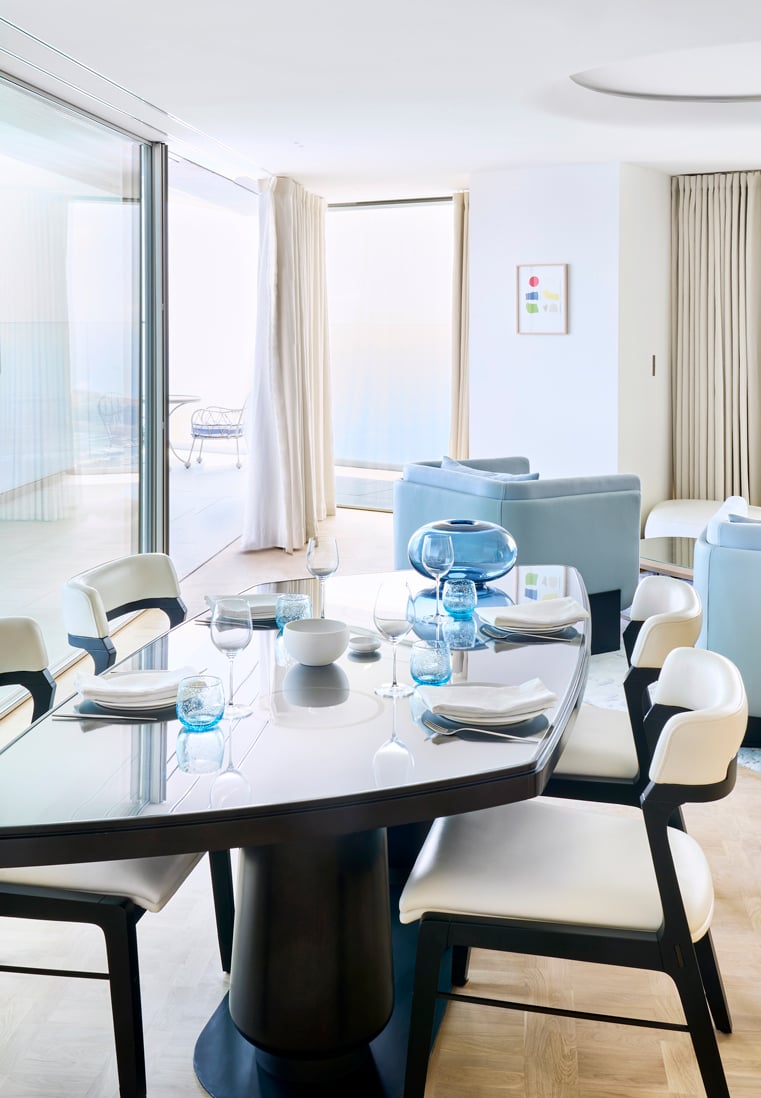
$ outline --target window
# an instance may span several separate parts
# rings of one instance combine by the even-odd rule
[[[327,222],[327,252],[335,462],[341,466],[397,468],[407,461],[442,455],[448,447],[450,409],[452,258],[452,200],[329,208]]]

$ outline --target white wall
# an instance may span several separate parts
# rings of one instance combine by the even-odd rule
[[[655,503],[670,497],[672,476],[669,353],[670,275],[670,177],[662,172],[622,164],[620,186],[619,376],[619,469],[637,472],[642,482],[642,513],[644,518]]]
[[[618,468],[618,165],[556,165],[473,175],[470,185],[470,265],[471,287],[470,351],[471,372],[471,457],[524,454],[543,476],[615,472]],[[568,263],[569,335],[516,335],[516,264]]]
[[[669,178],[659,173],[626,165],[552,165],[476,174],[470,182],[471,360],[471,457],[525,454],[542,476],[635,472],[643,480],[643,516],[652,503],[669,495],[670,467],[668,374]],[[516,267],[517,263],[568,263],[569,330],[567,335],[517,335],[516,330]],[[656,378],[652,378],[651,355],[656,354]]]

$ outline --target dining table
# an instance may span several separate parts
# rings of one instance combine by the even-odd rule
[[[251,715],[226,725],[225,755],[209,762],[197,734],[182,727],[171,709],[112,712],[73,693],[0,750],[0,866],[35,865],[238,848],[239,863],[230,987],[197,1039],[193,1064],[202,1087],[216,1098],[400,1098],[417,934],[415,925],[401,927],[395,907],[399,891],[431,820],[441,815],[470,811],[541,795],[579,710],[591,651],[587,593],[576,569],[548,566],[554,594],[577,600],[583,616],[570,627],[534,634],[485,629],[486,609],[536,600],[544,568],[519,565],[481,591],[473,620],[444,625],[451,646],[452,684],[518,686],[537,678],[555,698],[546,710],[510,728],[514,738],[463,732],[443,736],[432,729],[431,688],[393,699],[375,693],[390,677],[390,645],[365,653],[349,650],[327,667],[309,667],[294,662],[272,616],[256,616],[251,642],[234,660],[236,699],[249,703]],[[187,668],[227,676],[227,658],[212,645],[208,611],[153,640],[108,672]],[[373,605],[382,574],[338,575],[326,582],[327,616],[347,623],[353,637],[374,637]],[[307,592],[316,604],[318,580],[306,578],[259,585],[244,595],[259,598],[287,591]],[[431,636],[422,614],[397,648],[399,679],[409,683],[410,641]],[[417,609],[432,601],[430,581],[412,571],[406,572]],[[231,591],[209,591],[209,604]]]

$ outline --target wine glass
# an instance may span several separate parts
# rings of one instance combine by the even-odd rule
[[[306,566],[311,575],[319,579],[320,618],[325,618],[325,609],[324,586],[326,578],[336,572],[339,564],[338,546],[335,538],[319,535],[309,539],[306,556]]]
[[[382,743],[373,756],[373,771],[375,783],[378,788],[398,786],[406,784],[410,780],[414,766],[414,758],[409,747],[400,740],[397,733],[397,700],[395,696],[392,700],[392,733],[390,738]]]
[[[392,681],[376,688],[375,693],[384,697],[404,697],[414,693],[411,686],[397,683],[397,647],[399,640],[409,632],[414,615],[413,599],[407,582],[400,577],[383,580],[377,592],[374,610],[374,622],[378,632],[392,645]]]
[[[424,536],[421,554],[421,563],[426,572],[435,579],[436,591],[436,610],[435,615],[426,619],[438,624],[446,619],[441,610],[440,587],[442,577],[450,571],[454,563],[454,550],[451,535],[441,533],[429,533]]]
[[[228,757],[228,765],[215,776],[210,787],[209,803],[211,808],[225,808],[251,804],[252,790],[247,777],[233,765],[232,739],[234,727],[238,724],[236,720],[230,720],[227,739]]]
[[[218,650],[226,655],[229,660],[229,682],[228,699],[224,714],[226,719],[237,719],[251,714],[252,710],[249,706],[234,703],[233,667],[235,658],[252,640],[252,622],[249,604],[245,599],[234,598],[216,599],[212,614],[210,631],[212,642]]]

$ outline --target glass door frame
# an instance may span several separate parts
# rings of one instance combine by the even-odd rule
[[[168,292],[167,280],[168,258],[167,221],[168,197],[168,146],[160,141],[141,145],[141,223],[140,364],[141,430],[139,472],[138,548],[140,552],[167,552],[169,543],[168,363]]]

